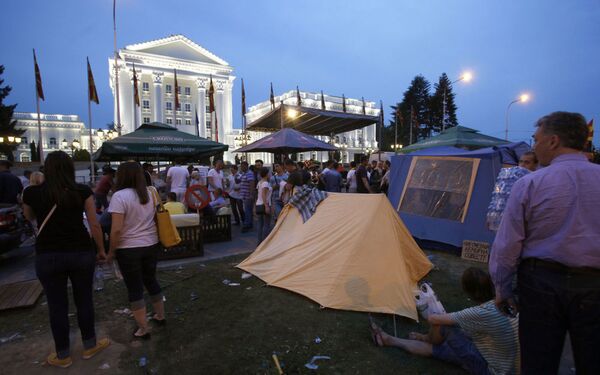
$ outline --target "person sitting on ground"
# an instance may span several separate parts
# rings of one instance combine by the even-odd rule
[[[177,201],[177,196],[174,192],[170,192],[167,196],[167,201],[164,205],[164,208],[168,211],[170,215],[182,214],[186,214],[186,209],[184,205],[180,202]]]
[[[461,366],[471,374],[519,374],[520,354],[518,332],[518,318],[504,315],[496,308],[494,298],[494,287],[488,273],[478,268],[472,267],[464,271],[461,280],[462,288],[465,293],[479,305],[456,312],[447,314],[432,314],[427,319],[431,326],[428,334],[410,333],[408,339],[402,339],[385,333],[380,327],[372,322],[371,327],[374,342],[379,346],[392,346],[401,348],[412,354],[435,358]]]

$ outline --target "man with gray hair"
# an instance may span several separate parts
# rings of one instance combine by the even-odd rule
[[[534,150],[542,168],[521,178],[515,182],[493,245],[489,268],[496,291],[496,306],[508,315],[519,313],[519,331],[521,350],[521,366],[523,374],[557,374],[567,330],[571,340],[577,373],[586,374],[600,374],[600,226],[600,165],[590,163],[582,152],[588,135],[588,128],[584,117],[578,113],[554,112],[537,120]],[[517,277],[518,304],[513,295],[512,282],[516,273]]]

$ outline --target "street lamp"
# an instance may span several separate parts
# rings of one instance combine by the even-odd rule
[[[469,82],[472,80],[473,76],[472,72],[466,71],[457,79],[451,82],[450,86],[460,81]],[[445,130],[446,120],[446,98],[447,86],[444,87],[443,97],[442,130],[443,131]]]
[[[401,144],[394,144],[393,146],[392,144],[392,148],[394,149],[395,154],[397,154],[399,149],[402,149],[403,147],[403,145]]]
[[[519,102],[525,103],[525,102],[529,101],[530,97],[530,95],[526,93],[523,93],[516,99],[510,102],[507,107],[505,118],[505,140],[508,140],[508,136],[509,118],[509,111],[512,105]]]

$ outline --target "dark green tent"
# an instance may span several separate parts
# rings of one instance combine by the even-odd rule
[[[426,139],[403,148],[401,151],[407,153],[418,150],[423,149],[440,146],[449,146],[471,150],[510,143],[505,140],[482,134],[477,130],[462,126],[456,126],[445,130],[438,135]]]
[[[172,160],[180,158],[194,159],[195,160],[220,154],[228,150],[228,146],[223,144],[180,131],[169,125],[156,122],[143,124],[135,131],[105,142],[94,154],[94,161],[119,161],[131,159],[138,160]]]

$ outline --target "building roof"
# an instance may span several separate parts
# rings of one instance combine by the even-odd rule
[[[285,104],[279,104],[278,106],[253,122],[247,125],[247,130],[252,131],[266,131],[268,132],[277,131],[284,128],[291,128],[310,135],[321,135],[328,136],[360,129],[380,121],[380,117],[353,113],[325,110]]]
[[[462,126],[454,126],[443,131],[438,135],[428,138],[403,148],[401,152],[405,153],[427,148],[445,146],[473,149],[493,146],[510,143],[502,139],[479,133],[479,131],[474,129]]]

